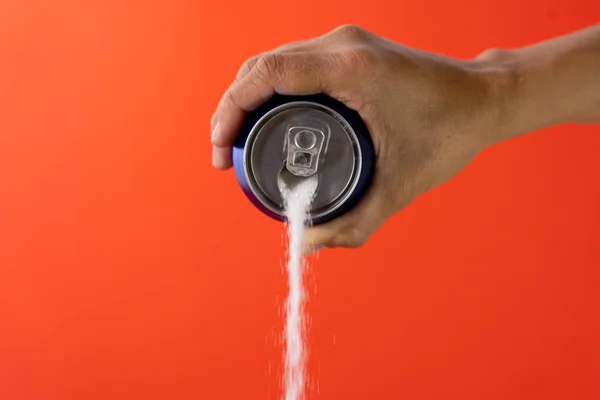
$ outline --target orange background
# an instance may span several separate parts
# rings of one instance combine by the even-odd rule
[[[347,1],[152,1],[4,0],[0,4],[0,400],[138,399],[279,399],[281,364],[279,308],[287,290],[282,268],[282,227],[254,209],[239,190],[232,172],[220,173],[210,167],[209,118],[222,93],[245,58],[285,42],[319,35],[343,23],[354,23],[405,44],[458,57],[472,57],[485,48],[519,46],[596,23],[600,16],[600,2],[594,0],[414,1],[372,0],[360,6]],[[596,127],[565,126],[537,133],[489,149],[451,183],[429,193],[388,223],[363,249],[326,251],[314,265],[311,283],[310,399],[600,399],[600,160],[600,130]]]

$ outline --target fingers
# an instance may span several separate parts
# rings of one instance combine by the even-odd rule
[[[281,46],[273,51],[273,53],[289,53],[305,51],[311,51],[311,44],[314,39],[309,41],[297,42],[291,43]],[[234,82],[235,83],[247,76],[252,70],[260,59],[267,53],[262,54],[249,58],[240,68],[237,73]],[[216,122],[217,113],[215,112],[211,119],[211,131],[214,131],[215,126]]]
[[[302,95],[326,92],[328,84],[332,79],[333,64],[328,57],[314,53],[270,53],[262,56],[255,61],[253,67],[241,78],[236,81],[225,94],[216,111],[212,125],[212,141],[218,154],[214,154],[215,167],[225,169],[231,166],[230,156],[225,157],[222,151],[216,149],[231,149],[240,128],[247,113],[255,109],[269,99],[274,93]]]
[[[324,247],[333,248],[337,247],[352,248],[362,247],[374,232],[385,222],[389,215],[384,203],[385,197],[376,184],[367,193],[365,197],[353,210],[339,218],[325,224],[312,227],[307,229],[305,233],[305,254],[310,254],[320,250]]]
[[[233,162],[232,157],[232,147],[221,147],[213,146],[213,153],[212,163],[215,168],[223,170],[231,167]]]
[[[307,40],[284,45],[271,52],[249,59],[240,69],[233,84],[224,96],[211,120],[211,128],[214,148],[213,155],[213,163],[217,168],[226,169],[231,166],[231,148],[247,112],[252,111],[275,93],[300,95],[322,92],[327,93],[325,84],[331,87],[338,87],[345,77],[345,73],[353,70],[352,65],[346,65],[339,57],[340,51],[331,51],[339,47],[339,44],[351,39],[363,39],[369,35],[360,28],[353,26],[344,26],[324,35]],[[334,84],[333,79],[339,81]]]
[[[294,42],[285,44],[275,49],[270,53],[296,53],[313,51],[317,50],[314,45],[319,38],[302,41]],[[236,76],[236,81],[244,77],[253,69],[257,62],[261,57],[268,53],[264,53],[257,56],[252,57],[245,62],[239,70]]]
[[[276,92],[284,94],[310,94],[324,91],[324,84],[327,80],[327,74],[331,74],[335,69],[331,62],[332,57],[325,54],[331,46],[327,44],[331,35],[327,34],[312,39],[285,44],[271,52],[262,54],[251,58],[244,63],[237,73],[235,81],[225,94],[211,120],[211,129],[213,141],[213,165],[219,169],[229,169],[232,164],[231,148],[247,112],[255,108],[270,97]],[[249,101],[250,107],[243,101],[235,101],[240,96]],[[248,100],[253,91],[256,98]],[[296,78],[289,82],[288,77]],[[318,79],[318,75],[325,75]]]

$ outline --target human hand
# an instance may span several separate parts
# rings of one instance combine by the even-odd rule
[[[482,150],[493,142],[502,111],[502,86],[497,72],[492,72],[483,61],[461,61],[408,48],[377,36],[355,26],[343,26],[321,37],[284,46],[248,60],[240,70],[236,79],[223,97],[211,121],[214,167],[227,170],[232,164],[231,156],[233,144],[247,112],[254,110],[276,93],[294,95],[325,93],[360,113],[372,136],[376,154],[375,178],[367,194],[354,209],[334,221],[308,229],[306,235],[307,248],[315,250],[321,247],[360,247],[390,217],[405,207],[421,194],[445,182],[459,172]]]

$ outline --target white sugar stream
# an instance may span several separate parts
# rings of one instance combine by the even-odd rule
[[[304,315],[304,308],[305,292],[303,279],[306,262],[302,254],[304,245],[304,230],[308,220],[309,212],[317,187],[318,182],[316,178],[307,178],[288,190],[282,186],[281,190],[284,200],[289,242],[287,267],[289,290],[286,306],[284,383],[284,400],[303,400],[306,381],[306,323]]]

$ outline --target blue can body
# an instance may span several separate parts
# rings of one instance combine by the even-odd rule
[[[353,190],[346,200],[336,209],[325,215],[312,219],[312,225],[325,223],[341,216],[354,207],[366,193],[373,179],[375,167],[375,153],[372,139],[364,122],[358,113],[331,97],[321,94],[302,96],[292,96],[276,95],[260,107],[247,115],[233,148],[233,164],[237,180],[247,198],[262,212],[270,217],[280,221],[284,221],[284,217],[268,208],[252,191],[245,168],[244,158],[249,136],[254,127],[267,113],[275,108],[289,103],[300,102],[309,102],[321,104],[336,112],[351,126],[356,136],[362,159],[362,167]]]

